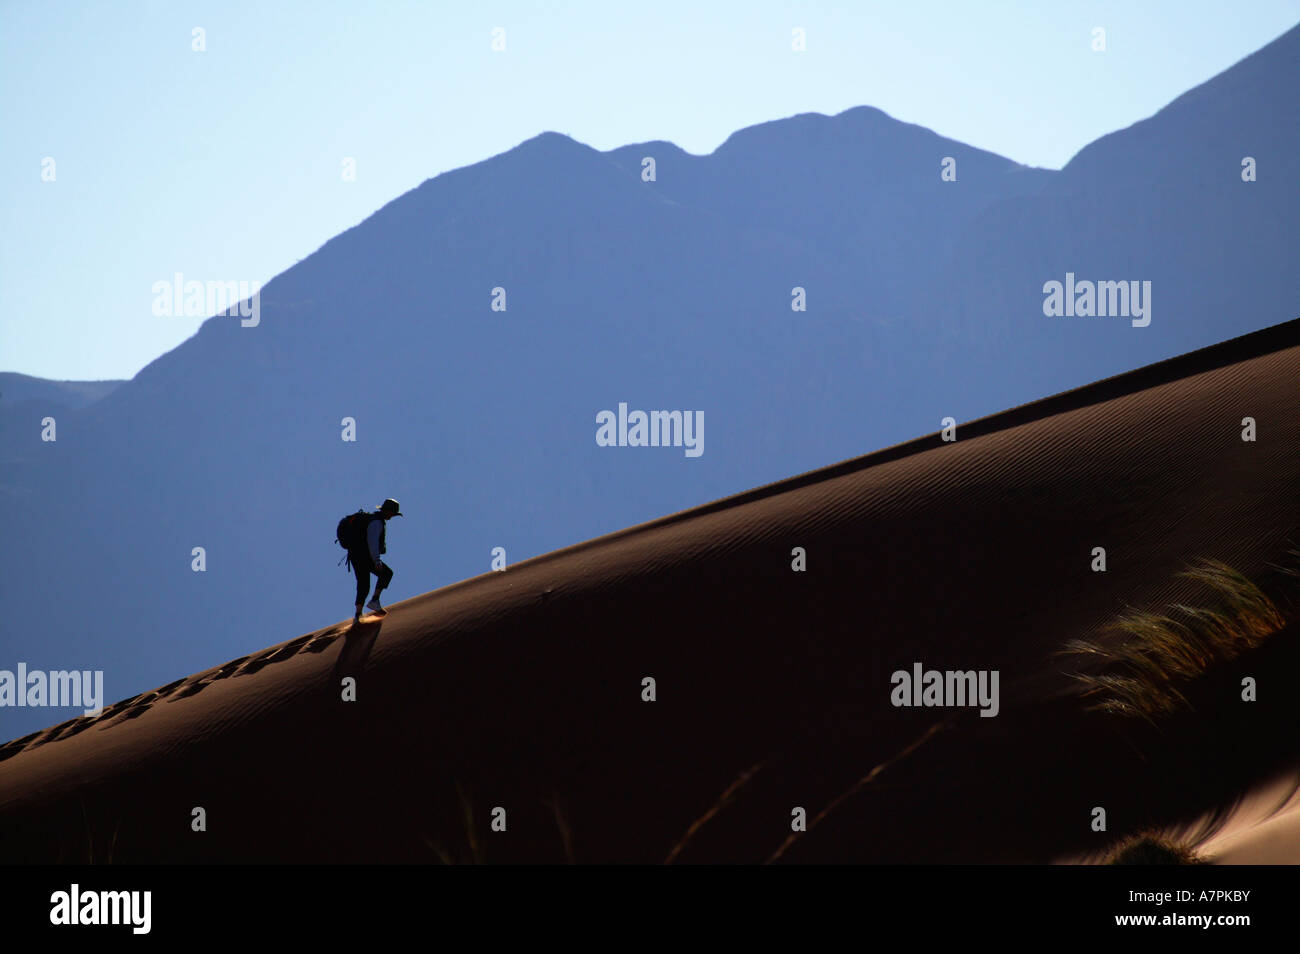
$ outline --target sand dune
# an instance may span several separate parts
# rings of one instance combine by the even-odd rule
[[[928,437],[569,548],[396,604],[384,620],[328,627],[0,748],[0,858],[9,861],[665,861],[791,861],[1022,862],[1078,856],[1141,826],[1197,817],[1300,756],[1286,707],[1251,710],[1251,745],[1194,769],[1168,742],[1166,778],[1109,725],[1083,715],[1055,653],[1068,639],[1092,633],[1124,609],[1199,598],[1178,572],[1194,559],[1216,558],[1252,575],[1265,573],[1300,527],[1300,320],[1290,323],[959,427],[955,443]],[[891,705],[891,673],[918,663],[931,668],[1000,672],[1000,713]],[[1300,862],[1300,818],[1294,804],[1282,812],[1245,814],[1203,846],[1218,861]],[[835,807],[787,844],[795,807],[814,817]],[[1102,804],[1111,822],[1104,836],[1089,829],[1090,811]],[[1107,548],[1107,572],[1090,569],[1096,546]],[[1257,441],[1241,440],[1243,417],[1256,419]],[[344,678],[355,677],[356,701],[341,700]],[[506,831],[491,830],[493,808],[505,809]],[[806,571],[792,571],[793,548],[806,551]],[[642,701],[644,678],[655,679],[656,702]],[[205,810],[207,831],[192,831],[194,808]]]
[[[1251,792],[1243,805],[1213,837],[1204,839],[1198,846],[1199,853],[1208,860],[1221,864],[1295,864],[1300,862],[1300,774],[1290,773],[1285,777]]]

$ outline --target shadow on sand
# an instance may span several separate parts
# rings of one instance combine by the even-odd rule
[[[354,622],[344,635],[344,642],[333,670],[333,679],[336,685],[341,678],[350,675],[356,676],[363,667],[382,628],[382,618],[371,621],[362,621]]]

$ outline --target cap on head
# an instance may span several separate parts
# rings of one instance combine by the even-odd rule
[[[386,498],[379,507],[380,512],[386,516],[401,516],[400,507],[399,502],[391,498]]]

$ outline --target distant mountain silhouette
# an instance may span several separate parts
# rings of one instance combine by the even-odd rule
[[[0,372],[0,411],[28,401],[37,401],[77,409],[81,408],[107,395],[124,382],[120,380],[80,381],[51,380],[13,372]]]
[[[1300,311],[1300,269],[1293,267],[1300,217],[1300,119],[1287,102],[1300,77],[1300,28],[1295,28],[1225,72],[1181,96],[1153,116],[1087,145],[1036,194],[1001,202],[969,225],[956,252],[924,301],[926,310],[945,315],[965,347],[946,352],[947,379],[964,382],[952,397],[971,413],[984,413],[1060,386],[1079,384],[1293,317]],[[1114,319],[1047,319],[1041,315],[1042,282],[1062,279],[1068,270],[1085,279],[1141,279],[1153,282],[1154,316],[1150,326],[1139,330]],[[1249,156],[1257,162],[1257,182],[1242,181],[1242,161]]]
[[[1300,30],[1295,30],[1143,122],[1090,144],[1061,172],[1027,168],[861,106],[832,117],[805,114],[739,131],[709,156],[693,156],[666,142],[601,151],[547,132],[502,155],[424,182],[266,284],[258,327],[214,316],[190,339],[93,404],[56,409],[57,442],[41,441],[40,410],[19,421],[0,413],[0,511],[11,543],[0,555],[10,609],[0,627],[1,667],[103,669],[110,701],[262,646],[276,633],[349,615],[353,590],[331,538],[339,515],[393,495],[407,513],[388,533],[394,600],[486,571],[495,546],[514,561],[938,429],[943,416],[968,419],[1295,317],[1300,298],[1296,172],[1300,130],[1289,100],[1300,79]],[[1153,281],[1154,319],[1145,329],[1121,319],[1045,317],[1042,286],[1069,273],[1090,279]],[[625,401],[631,408],[704,411],[704,455],[688,459],[679,448],[597,447],[596,415]],[[0,709],[0,736],[11,737],[68,716],[64,711]],[[114,616],[131,617],[129,643],[99,629]],[[1240,181],[1241,156],[1258,159],[1259,182]],[[793,287],[806,288],[807,312],[791,311]],[[956,159],[957,181],[940,181],[943,158]],[[355,418],[358,441],[340,440],[343,418]],[[641,180],[643,157],[655,158],[656,181]],[[206,571],[191,570],[192,548],[204,547]],[[507,311],[490,309],[495,287],[505,288]]]

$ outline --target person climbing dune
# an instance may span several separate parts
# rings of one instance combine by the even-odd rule
[[[371,573],[375,574],[377,580],[372,598],[364,607],[375,615],[387,615],[380,602],[380,594],[391,582],[393,571],[381,559],[386,551],[386,520],[402,515],[398,501],[387,497],[374,512],[359,511],[345,517],[339,522],[337,539],[347,552],[347,560],[356,577],[356,590],[354,622],[360,619],[365,599],[369,590]]]

